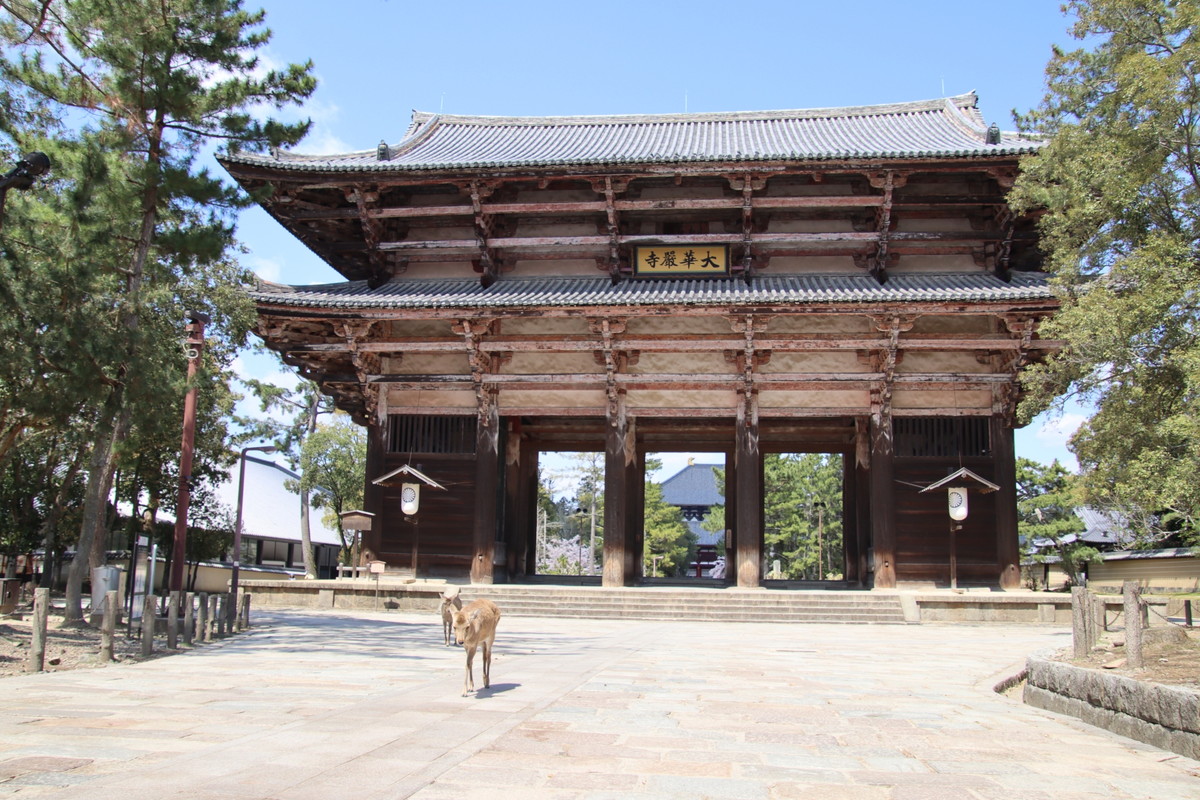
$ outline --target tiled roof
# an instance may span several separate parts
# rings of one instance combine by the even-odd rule
[[[395,279],[370,290],[364,280],[305,286],[291,286],[261,281],[251,297],[260,304],[302,307],[379,308],[494,308],[647,306],[665,304],[707,306],[754,304],[827,304],[913,302],[996,302],[1051,299],[1053,295],[1044,273],[1015,272],[1008,283],[982,271],[974,273],[892,275],[882,286],[870,275],[799,275],[757,276],[750,285],[739,279],[628,279],[614,286],[606,276],[502,278],[485,290],[476,278],[428,279]]]
[[[724,497],[718,490],[714,469],[724,469],[724,464],[691,464],[662,482],[663,501],[669,504],[679,506],[710,506],[724,504]]]
[[[225,157],[224,161],[295,171],[340,172],[428,170],[746,161],[814,161],[874,158],[909,159],[1013,156],[1036,151],[1041,143],[1011,132],[1002,133],[998,143],[987,143],[987,126],[978,111],[974,92],[949,98],[884,105],[780,111],[614,116],[520,117],[462,116],[416,112],[404,138],[394,145],[345,154],[313,155],[278,152],[268,155],[246,153]]]

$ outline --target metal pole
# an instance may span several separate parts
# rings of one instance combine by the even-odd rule
[[[227,609],[227,620],[232,624],[236,615],[236,601],[238,588],[240,563],[242,554],[243,507],[246,454],[251,451],[269,452],[276,452],[277,448],[271,444],[261,446],[249,446],[241,449],[239,459],[239,476],[233,542],[233,553],[231,573],[230,592],[233,601]]]
[[[185,399],[176,521],[174,532],[171,572],[169,590],[175,592],[182,592],[186,565],[186,538],[188,509],[190,500],[190,484],[194,449],[197,389],[195,379],[204,341],[204,326],[208,319],[206,315],[196,312],[189,312],[187,348],[188,363],[187,378],[189,387]]]
[[[243,500],[244,496],[244,482],[246,454],[250,448],[246,447],[240,451],[239,464],[239,477],[234,530],[230,590],[235,598],[238,588],[240,563],[242,555]]]
[[[952,518],[950,521],[949,546],[950,584],[951,589],[957,589],[956,539],[956,531],[959,525]]]

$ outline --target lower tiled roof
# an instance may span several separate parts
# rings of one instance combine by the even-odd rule
[[[841,304],[919,302],[997,302],[1050,299],[1054,297],[1044,273],[1014,273],[1009,283],[982,272],[972,273],[894,275],[882,285],[869,275],[787,275],[755,277],[749,284],[739,278],[719,279],[627,279],[614,286],[605,276],[502,278],[485,290],[476,278],[425,279],[395,279],[371,290],[364,281],[302,286],[291,286],[260,281],[251,295],[258,304],[317,308],[386,308],[509,309],[544,307],[618,307],[664,305],[718,306],[752,304]]]

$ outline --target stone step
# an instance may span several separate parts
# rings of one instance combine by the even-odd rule
[[[617,618],[686,621],[766,622],[869,624],[905,624],[904,614],[897,596],[858,592],[726,592],[718,590],[637,589],[603,589],[596,587],[519,587],[502,585],[489,587],[463,587],[460,594],[464,602],[486,596],[500,605],[502,613],[515,616],[563,616],[577,618]]]

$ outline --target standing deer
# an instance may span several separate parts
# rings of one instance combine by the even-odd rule
[[[466,648],[466,667],[463,696],[467,696],[474,688],[472,663],[477,647],[483,645],[483,688],[490,688],[490,666],[496,626],[501,615],[498,607],[491,601],[484,598],[473,601],[454,613],[454,630],[456,642]]]
[[[449,647],[452,642],[452,634],[455,612],[463,607],[459,592],[459,586],[449,586],[442,592],[439,610],[443,624],[444,644]]]

